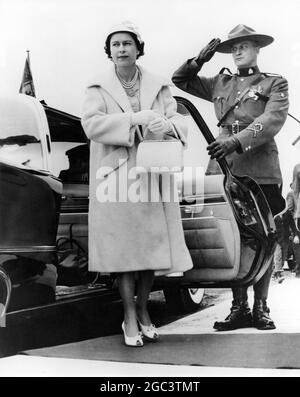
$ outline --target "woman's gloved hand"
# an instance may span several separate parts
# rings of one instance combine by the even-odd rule
[[[204,64],[203,63],[207,62],[212,58],[216,51],[217,46],[220,44],[221,40],[218,38],[214,38],[202,49],[197,57],[195,57],[195,60],[197,64],[202,66]]]
[[[132,126],[139,125],[147,125],[152,121],[162,116],[152,110],[143,110],[132,114],[131,119],[131,124]]]
[[[293,240],[294,245],[295,244],[299,244],[300,242],[298,235],[296,235]]]
[[[160,117],[157,118],[151,121],[148,126],[149,131],[154,134],[163,134],[169,132],[170,132],[173,130],[173,126],[171,122],[167,119],[164,118],[160,116]]]

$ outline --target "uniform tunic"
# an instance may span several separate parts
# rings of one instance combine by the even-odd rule
[[[191,94],[214,103],[214,108],[218,121],[234,103],[238,97],[242,96],[240,102],[230,111],[222,122],[220,129],[220,136],[228,136],[234,132],[236,137],[240,143],[240,150],[232,153],[226,157],[234,174],[240,176],[247,175],[255,179],[258,184],[280,184],[282,180],[278,155],[278,150],[274,137],[281,129],[286,119],[288,111],[288,84],[285,78],[280,76],[261,73],[257,67],[253,68],[248,76],[242,76],[222,73],[210,78],[198,76],[199,66],[189,60],[174,73],[172,80],[177,87]],[[261,96],[256,95],[257,91]],[[232,131],[233,122],[234,126]]]

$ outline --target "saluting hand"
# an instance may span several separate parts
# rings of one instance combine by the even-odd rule
[[[237,138],[233,136],[229,137],[217,137],[215,141],[208,145],[207,150],[212,159],[216,158],[218,160],[223,158],[227,155],[235,151],[239,146],[239,142]]]
[[[214,38],[201,50],[199,54],[195,59],[195,60],[198,64],[202,64],[205,62],[207,62],[212,58],[216,51],[218,45],[220,44],[221,40],[218,38]]]

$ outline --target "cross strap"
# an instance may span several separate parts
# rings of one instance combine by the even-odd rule
[[[250,87],[245,88],[242,92],[236,99],[234,103],[227,109],[219,121],[217,125],[219,128],[227,116],[235,107],[243,98],[251,89],[251,86],[253,86],[254,81],[251,85]],[[261,75],[259,79],[255,83],[256,85],[260,83],[265,77]],[[265,101],[266,103],[266,100]]]
[[[236,99],[232,105],[227,109],[219,121],[217,125],[219,127],[220,127],[222,123],[230,112],[234,109],[237,104],[241,101],[246,94],[250,91],[251,87],[247,87]]]

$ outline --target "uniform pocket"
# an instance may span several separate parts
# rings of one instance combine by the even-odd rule
[[[213,98],[213,101],[216,115],[219,120],[222,115],[225,107],[226,102],[226,98],[221,96],[217,96]]]
[[[263,113],[265,109],[266,103],[260,99],[255,99],[252,97],[246,96],[242,102],[241,107],[244,112],[248,115],[251,115],[251,117],[255,118],[262,114]]]

